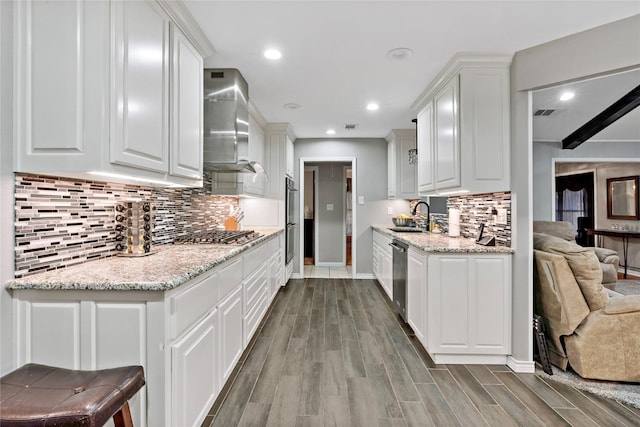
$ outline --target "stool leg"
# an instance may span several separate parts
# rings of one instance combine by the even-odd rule
[[[131,414],[128,402],[125,402],[121,409],[113,416],[113,420],[116,427],[133,427],[133,423],[132,421]]]

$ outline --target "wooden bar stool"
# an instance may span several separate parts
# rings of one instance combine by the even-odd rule
[[[133,426],[128,402],[145,383],[143,368],[139,366],[131,366],[91,371],[72,370],[36,364],[28,364],[0,378],[0,426],[5,427],[85,426],[96,427],[102,426],[112,417],[117,427]]]

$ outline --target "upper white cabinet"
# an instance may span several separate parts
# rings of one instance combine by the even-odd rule
[[[202,178],[203,152],[202,146],[203,136],[203,63],[202,56],[176,26],[172,26],[172,67],[171,102],[170,129],[170,167],[169,171],[171,175],[194,179]]]
[[[434,152],[433,135],[433,105],[430,101],[417,113],[417,136],[418,158],[418,169],[417,173],[418,181],[418,189],[420,194],[428,193],[435,190],[434,173],[434,161],[433,156]]]
[[[409,149],[416,149],[416,131],[412,129],[393,129],[386,138],[388,143],[388,198],[414,199],[419,198],[417,182],[417,165],[409,163]]]
[[[16,24],[16,148],[15,171],[92,179],[107,176],[109,181],[132,182],[142,179],[169,184],[202,185],[202,54],[168,14],[171,3],[150,1],[124,2],[92,2],[80,1],[58,2],[23,1],[17,3]]]
[[[512,57],[501,55],[480,55],[463,54],[455,56],[432,83],[427,88],[412,106],[418,113],[418,187],[421,195],[494,192],[510,190],[509,157],[510,142],[509,135],[509,68]]]
[[[288,175],[293,178],[294,166],[293,143],[295,137],[291,128],[288,123],[275,123],[266,125],[264,134],[265,142],[265,152],[264,165],[269,178],[265,191],[265,197],[281,200],[285,200],[285,176]]]

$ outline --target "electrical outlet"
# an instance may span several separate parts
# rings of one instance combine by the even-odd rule
[[[507,225],[507,209],[497,209],[496,225],[497,224]]]
[[[388,215],[393,215],[393,207],[388,207],[387,212]]]
[[[332,204],[327,204],[326,207],[327,211],[333,211],[334,209],[334,205]]]
[[[358,199],[358,204],[363,205],[365,203],[364,200],[364,196],[359,196]]]

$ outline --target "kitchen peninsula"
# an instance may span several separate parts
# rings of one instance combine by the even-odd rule
[[[16,325],[15,357],[19,365],[30,362],[54,365],[72,369],[97,369],[126,365],[144,366],[147,385],[130,401],[135,426],[196,425],[203,420],[261,322],[278,290],[284,283],[283,228],[260,229],[261,237],[244,245],[226,246],[205,244],[160,246],[157,253],[144,257],[112,257],[9,281],[6,287],[13,291]]]
[[[390,244],[395,240],[408,244],[406,290],[406,317],[416,336],[435,363],[462,364],[507,364],[511,349],[511,260],[512,248],[503,246],[480,246],[473,239],[426,232],[395,232],[384,226],[372,226],[373,232],[374,273],[389,297],[393,300],[393,256]]]

